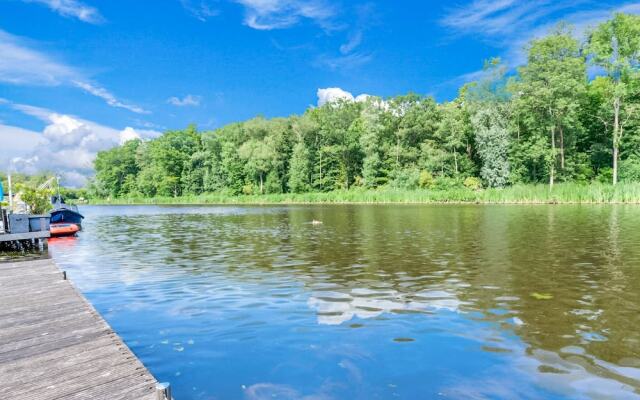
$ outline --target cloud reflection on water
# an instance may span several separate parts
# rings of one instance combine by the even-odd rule
[[[414,294],[407,294],[392,290],[382,292],[365,288],[352,289],[349,294],[337,292],[314,292],[308,300],[308,305],[317,312],[317,320],[319,324],[338,325],[356,318],[365,319],[378,317],[384,313],[401,313],[406,312],[429,313],[441,310],[457,312],[463,303],[452,293],[442,290],[424,291]]]

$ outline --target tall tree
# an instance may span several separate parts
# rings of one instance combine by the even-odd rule
[[[637,104],[629,103],[631,81],[638,78],[638,71],[640,67],[640,16],[620,13],[616,13],[614,18],[601,24],[590,34],[588,42],[588,51],[594,64],[604,69],[607,75],[609,87],[605,90],[612,116],[611,126],[613,161],[612,159],[613,170],[612,183],[616,184],[618,180],[618,167],[620,146],[626,125],[638,111]]]
[[[288,185],[292,193],[300,193],[309,191],[310,187],[310,165],[309,161],[310,157],[310,152],[303,140],[299,139],[294,146],[290,165],[290,169]]]
[[[273,166],[276,157],[276,153],[274,149],[273,144],[268,137],[262,140],[251,139],[244,143],[238,150],[238,155],[244,162],[246,172],[249,179],[257,179],[259,187],[260,194],[264,194],[264,181],[267,175]]]
[[[359,115],[362,104],[350,101],[337,101],[328,103],[311,111],[311,116],[318,125],[316,150],[318,154],[316,168],[318,180],[316,184],[320,190],[347,189],[353,182],[360,169],[361,161],[361,153],[358,145],[360,131],[355,127],[351,126]]]
[[[419,163],[424,163],[425,159],[422,155],[421,150],[426,141],[435,139],[440,119],[440,114],[435,100],[431,97],[421,97],[414,94],[396,97],[389,101],[389,111],[396,121],[393,125],[395,143],[392,151],[389,155],[392,159],[390,164],[392,168],[391,174],[396,180],[399,176],[403,176],[405,171],[417,168]]]
[[[146,186],[146,191],[166,196],[176,196],[181,195],[184,188],[184,183],[181,179],[185,176],[184,172],[190,162],[192,154],[201,149],[201,139],[194,124],[183,130],[168,131],[157,139],[147,143],[141,148],[142,152],[140,159],[140,163],[143,170],[144,180],[142,184]]]
[[[312,180],[312,168],[313,160],[311,152],[311,147],[318,128],[310,116],[307,114],[301,117],[296,117],[292,118],[291,128],[294,138],[294,144],[289,165],[289,175],[288,186],[290,190],[295,193],[307,192],[311,190]]]
[[[363,156],[362,175],[364,186],[371,188],[376,187],[386,179],[382,159],[381,153],[383,149],[383,142],[385,131],[385,127],[383,121],[383,116],[385,105],[382,99],[370,97],[366,101],[359,117],[354,123],[361,131],[359,144],[362,150]]]
[[[471,120],[474,131],[474,140],[480,163],[480,177],[491,187],[504,187],[510,182],[510,173],[509,150],[511,145],[509,127],[511,112],[511,106],[506,88],[505,74],[506,70],[499,58],[494,58],[485,62],[484,70],[486,75],[480,81],[467,85],[463,90],[465,99],[469,102],[468,107],[471,113]]]
[[[508,128],[508,104],[494,101],[484,103],[477,110],[472,117],[472,121],[476,134],[475,139],[478,153],[482,163],[480,175],[485,182],[491,187],[501,187],[505,186],[509,183],[510,167],[508,156],[510,144],[510,134]]]
[[[558,165],[561,170],[565,169],[567,132],[578,123],[580,102],[586,88],[587,79],[585,58],[581,55],[579,45],[566,25],[559,25],[550,35],[533,41],[530,45],[527,64],[519,69],[519,79],[512,89],[515,95],[514,106],[525,110],[526,121],[533,130],[537,128],[547,130],[549,137],[550,148],[549,175],[549,186],[553,186]]]
[[[438,141],[449,156],[448,159],[453,165],[453,173],[456,177],[461,171],[462,166],[468,167],[470,161],[467,157],[470,144],[470,138],[472,130],[468,114],[465,109],[462,101],[457,100],[440,105],[442,118],[438,126],[437,135]]]
[[[128,183],[134,180],[140,169],[136,161],[136,155],[141,142],[140,140],[132,140],[126,142],[122,146],[98,153],[94,162],[94,166],[96,173],[96,178],[100,183],[103,189],[107,192],[109,196],[116,197],[122,196],[128,194],[133,190],[132,185]]]

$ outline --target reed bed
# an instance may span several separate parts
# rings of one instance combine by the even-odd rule
[[[374,204],[453,203],[498,204],[598,204],[613,203],[640,204],[640,183],[622,183],[615,186],[607,184],[596,183],[588,184],[563,183],[554,185],[553,190],[547,185],[517,185],[500,189],[490,189],[474,190],[467,188],[456,188],[432,190],[428,189],[408,190],[388,188],[382,188],[374,190],[357,189],[326,192],[272,194],[258,195],[232,195],[213,193],[175,197],[134,197],[110,199],[91,199],[90,204],[261,204],[348,203]]]

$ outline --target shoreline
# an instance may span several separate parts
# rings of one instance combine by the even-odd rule
[[[299,205],[370,205],[405,205],[409,206],[414,205],[428,205],[449,206],[462,205],[477,206],[508,205],[515,206],[520,205],[524,206],[565,205],[621,205],[640,206],[640,201],[630,202],[568,202],[499,202],[439,202],[402,202],[398,201],[380,202],[359,202],[355,201],[347,202],[302,202],[295,201],[291,202],[170,202],[91,202],[82,204],[89,206],[269,206],[282,205],[286,206]]]
[[[173,197],[127,197],[107,199],[90,199],[87,204],[94,205],[268,205],[355,204],[370,205],[374,204],[415,205],[424,204],[457,205],[543,205],[576,204],[617,204],[640,205],[640,184],[636,183],[619,184],[615,186],[597,183],[587,185],[569,184],[557,184],[551,191],[547,185],[522,185],[509,187],[502,189],[490,189],[474,190],[466,188],[405,190],[401,189],[343,190],[328,192],[315,192],[295,194],[233,195],[214,193]]]

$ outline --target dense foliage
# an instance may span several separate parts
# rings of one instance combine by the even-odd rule
[[[49,189],[42,189],[22,184],[17,187],[20,194],[20,200],[24,202],[28,207],[29,212],[33,214],[43,214],[48,212],[52,207],[50,200],[50,196],[54,193]]]
[[[40,196],[46,191],[38,188],[43,184],[51,179],[55,175],[52,173],[44,172],[42,173],[33,175],[29,175],[18,173],[13,173],[12,176],[13,194],[16,194],[27,191],[32,192],[41,192]],[[58,188],[53,188],[50,190],[59,191],[65,200],[71,203],[77,202],[88,198],[88,194],[86,189],[79,189],[62,187]],[[3,185],[5,197],[5,203],[8,203],[9,188],[8,181],[8,177],[6,173],[0,171],[0,181]],[[47,198],[47,204],[49,201],[49,194],[43,196]],[[22,200],[26,202],[25,198],[22,196]]]
[[[483,80],[464,86],[453,101],[438,104],[433,98],[410,94],[387,99],[369,97],[363,101],[336,101],[308,109],[303,115],[269,120],[261,117],[201,133],[194,127],[168,132],[154,140],[128,142],[117,148],[99,153],[95,162],[96,176],[91,186],[94,195],[102,198],[200,195],[204,193],[235,195],[323,192],[359,187],[369,189],[384,187],[396,189],[465,187],[473,189],[523,184],[566,182],[595,182],[640,181],[640,16],[618,14],[591,32],[586,43],[579,43],[568,26],[559,25],[546,36],[530,42],[527,63],[509,76],[498,60],[488,61]]]

